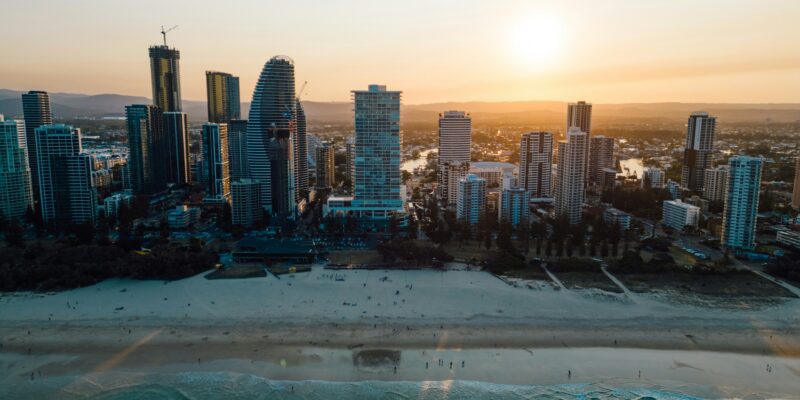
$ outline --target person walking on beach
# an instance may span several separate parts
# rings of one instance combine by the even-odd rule
[[[568,379],[571,379],[571,370],[568,370]]]

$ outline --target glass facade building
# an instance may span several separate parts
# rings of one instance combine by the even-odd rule
[[[208,121],[214,123],[227,123],[232,120],[241,118],[240,106],[239,83],[239,78],[228,73],[213,71],[206,71]]]
[[[182,111],[181,101],[180,72],[179,66],[180,52],[176,49],[171,49],[163,44],[149,47],[149,53],[151,68],[151,74],[152,94],[153,104],[160,108],[162,112]]]
[[[763,161],[762,157],[739,156],[730,157],[724,210],[723,215],[723,226],[721,242],[725,248],[744,250],[751,250],[755,248],[756,226]]]
[[[228,155],[228,124],[207,123],[202,126],[202,139],[205,165],[208,171],[208,180],[207,201],[222,203],[225,202],[230,202],[231,191]]]
[[[247,126],[247,143],[248,165],[250,177],[261,182],[262,194],[261,199],[262,205],[268,212],[281,215],[294,215],[295,206],[294,152],[292,140],[295,135],[296,125],[296,106],[294,68],[294,63],[290,58],[283,56],[275,56],[265,63],[254,90]]]
[[[166,182],[180,185],[184,185],[190,183],[189,152],[189,141],[188,118],[187,114],[182,112],[163,112],[164,132],[167,145],[166,150],[166,156],[167,170]]]
[[[30,91],[27,93],[22,94],[22,102],[26,133],[26,139],[28,154],[28,162],[31,173],[31,183],[35,205],[39,203],[38,166],[35,145],[35,130],[42,125],[52,124],[53,120],[50,101],[48,93],[43,91]]]
[[[33,197],[31,183],[31,172],[29,168],[25,125],[23,121],[5,120],[0,114],[0,214],[7,219],[20,219],[24,217],[28,208],[33,206]]]
[[[167,146],[164,140],[163,123],[163,116],[161,111],[157,106],[149,105],[131,105],[125,107],[129,149],[128,162],[131,188],[135,194],[152,194],[164,190],[166,186],[166,159],[164,153]]]

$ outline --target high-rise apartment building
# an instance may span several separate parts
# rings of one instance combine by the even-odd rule
[[[153,104],[158,107],[164,112],[182,111],[181,98],[180,75],[179,63],[180,53],[177,49],[171,49],[165,45],[154,45],[149,48],[149,52],[151,71],[151,79]]]
[[[455,193],[448,193],[450,181],[458,182],[459,177],[453,179],[449,179],[447,173],[449,169],[447,165],[457,167],[465,163],[469,163],[471,151],[471,133],[472,129],[471,118],[467,113],[460,111],[447,111],[439,115],[438,128],[438,172],[437,176],[438,180],[439,196],[442,199],[456,198]]]
[[[165,139],[163,124],[163,115],[159,107],[151,105],[130,105],[125,108],[128,137],[128,145],[129,149],[128,160],[131,188],[136,195],[157,193],[166,189],[167,168],[168,164],[166,160],[168,145]]]
[[[261,199],[263,208],[271,213],[293,217],[295,209],[294,153],[292,140],[296,135],[296,108],[294,62],[286,56],[275,56],[265,63],[254,90],[248,121],[247,136],[248,165],[250,177],[261,182],[262,195]]]
[[[23,121],[7,120],[0,113],[0,212],[5,219],[20,219],[24,218],[26,211],[34,206],[31,182],[31,172],[28,164],[25,125]]]
[[[730,157],[724,210],[723,215],[723,227],[721,241],[723,247],[732,249],[751,250],[755,248],[756,225],[763,161],[762,157],[738,156]]]
[[[795,167],[795,176],[794,180],[792,198],[792,203],[791,201],[792,207],[796,210],[800,210],[800,157],[797,157]]]
[[[400,193],[402,183],[400,170],[401,158],[400,109],[401,91],[388,91],[384,85],[369,85],[368,90],[356,90],[352,92],[355,105],[355,164],[354,201],[361,206],[373,208],[377,217],[386,217],[389,212],[395,212],[404,208]]]
[[[346,177],[350,182],[352,187],[355,177],[355,136],[353,135],[347,138],[345,143],[346,157],[346,168],[345,173]]]
[[[508,222],[514,227],[527,226],[530,222],[530,192],[520,187],[513,187],[511,188],[504,188],[501,193],[498,216],[500,222]]]
[[[681,181],[681,186],[690,190],[697,191],[703,191],[705,169],[711,168],[715,132],[716,118],[705,112],[693,112],[688,120],[683,163]]]
[[[591,133],[592,104],[584,101],[579,101],[576,103],[569,103],[567,113],[567,123],[566,127],[568,131],[572,127],[577,127],[589,137]]]
[[[239,78],[228,73],[215,71],[206,71],[208,121],[214,123],[227,123],[232,120],[241,118],[240,105]]]
[[[461,181],[470,171],[470,162],[456,162],[452,161],[439,164],[439,178],[444,180],[440,184],[439,188],[440,198],[444,203],[447,208],[455,207],[457,203],[458,189]]]
[[[300,101],[296,99],[296,124],[295,135],[292,142],[294,153],[293,157],[294,163],[295,187],[296,201],[299,202],[301,198],[306,197],[309,187],[308,181],[309,177],[308,159],[307,154],[308,150],[307,141],[307,123],[304,109]]]
[[[231,197],[229,164],[228,157],[228,139],[227,124],[207,123],[202,125],[202,139],[204,158],[204,164],[208,172],[208,182],[207,195],[205,201],[212,203],[219,203],[230,202]]]
[[[519,186],[529,192],[532,198],[547,198],[552,197],[551,190],[552,165],[553,155],[553,135],[549,132],[531,132],[522,135],[520,146]]]
[[[469,174],[459,181],[459,186],[457,198],[456,215],[459,221],[473,225],[478,223],[481,215],[486,211],[486,180],[473,174]]]
[[[50,101],[48,93],[43,91],[30,91],[27,93],[22,94],[22,102],[26,134],[25,136],[28,156],[28,164],[31,171],[31,184],[33,195],[34,203],[38,204],[40,200],[39,198],[38,171],[37,159],[35,144],[35,131],[39,126],[52,124],[53,120]],[[36,206],[37,211],[41,208]]]
[[[228,123],[228,150],[230,170],[231,182],[249,177],[247,159],[247,120],[234,119]]]
[[[711,202],[724,202],[727,193],[726,188],[728,179],[729,169],[729,165],[721,165],[714,168],[706,169],[704,173],[704,190],[703,197]]]
[[[328,142],[323,142],[323,144],[316,149],[316,188],[332,188],[335,184],[335,175],[334,152],[334,148],[332,144]]]
[[[557,176],[557,181],[555,199],[555,212],[557,216],[565,215],[570,224],[579,224],[582,217],[582,209],[584,198],[584,184],[585,180],[587,143],[588,135],[576,127],[571,127],[567,133],[567,140],[558,143]]]
[[[166,169],[167,174],[165,178],[166,182],[180,185],[184,185],[190,183],[189,152],[189,140],[188,117],[186,113],[180,112],[164,112],[163,117],[164,122],[163,124],[165,139],[167,145],[165,153]]]
[[[231,208],[232,224],[249,228],[254,225],[263,222],[264,215],[264,211],[260,197],[262,193],[260,182],[249,178],[245,178],[231,183],[232,204]]]
[[[94,223],[97,213],[97,194],[92,181],[92,173],[94,164],[93,157],[82,152],[80,130],[64,124],[44,125],[36,129],[36,138],[35,142],[39,168],[40,195],[41,203],[41,217],[45,223],[61,227],[66,227],[87,222]]]
[[[598,135],[590,138],[589,147],[589,152],[588,181],[596,185],[600,185],[603,181],[603,174],[605,169],[614,169],[616,166],[614,162],[615,152],[615,138]]]

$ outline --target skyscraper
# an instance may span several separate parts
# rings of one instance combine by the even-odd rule
[[[128,136],[128,145],[129,149],[128,162],[132,189],[135,194],[153,194],[166,189],[166,164],[164,156],[167,145],[164,140],[163,123],[163,116],[161,111],[157,106],[149,105],[131,105],[125,107]]]
[[[97,213],[97,193],[92,183],[93,157],[82,152],[80,130],[68,125],[59,124],[55,125],[44,125],[36,129],[36,143],[39,171],[41,210],[41,216],[45,223],[61,227],[88,222],[94,223]]]
[[[0,214],[7,219],[22,219],[29,207],[33,207],[33,197],[31,185],[31,172],[28,164],[25,126],[23,121],[7,120],[0,114]]]
[[[377,213],[402,210],[403,204],[400,193],[402,183],[400,170],[401,152],[400,119],[401,91],[388,91],[384,85],[369,85],[368,90],[352,90],[355,106],[355,163],[354,202],[363,206],[376,208]]]
[[[239,78],[228,73],[213,71],[206,71],[207,99],[208,121],[214,123],[227,123],[232,120],[241,118],[240,107],[239,82]]]
[[[530,197],[535,198],[546,198],[551,197],[551,184],[553,148],[553,137],[551,133],[547,132],[532,132],[521,135],[520,148],[519,186],[523,188],[530,193]]]
[[[457,193],[451,193],[450,189],[457,186],[459,181],[464,175],[449,177],[448,172],[452,170],[458,171],[464,169],[468,171],[471,152],[471,117],[467,113],[460,111],[448,111],[439,114],[438,129],[438,157],[437,174],[439,198],[444,200],[446,205],[455,205],[455,200]]]
[[[247,165],[247,120],[231,120],[228,124],[228,150],[230,168],[231,182],[249,177]]]
[[[594,184],[600,184],[603,180],[603,173],[604,169],[615,168],[614,160],[615,150],[615,139],[599,135],[590,138],[589,151],[588,181]]]
[[[231,197],[229,164],[228,157],[228,143],[227,124],[207,123],[202,125],[202,137],[205,166],[208,172],[208,186],[206,202],[219,203],[230,202]]]
[[[316,148],[316,188],[329,188],[334,186],[335,182],[334,148],[330,142],[325,142],[320,146]]]
[[[308,153],[307,142],[307,126],[305,113],[301,103],[298,99],[296,102],[296,125],[295,136],[293,139],[295,181],[295,189],[296,197],[295,201],[299,201],[301,197],[305,197],[308,190],[308,179],[309,173],[307,151]]]
[[[726,248],[740,250],[751,250],[755,248],[756,223],[762,170],[763,157],[735,156],[730,158],[728,179],[723,216],[723,226],[721,244]]]
[[[180,52],[176,49],[171,49],[165,45],[154,45],[149,48],[149,53],[151,69],[152,96],[154,105],[160,108],[162,112],[182,111],[181,99],[180,74],[179,64]]]
[[[181,185],[190,183],[189,154],[189,141],[188,118],[187,114],[182,112],[163,112],[164,128],[164,132],[167,145],[165,153],[167,168],[166,182]]]
[[[29,167],[31,172],[31,184],[34,202],[38,204],[40,200],[39,195],[37,155],[35,145],[35,130],[42,125],[52,124],[52,116],[50,100],[47,92],[41,91],[30,91],[27,93],[22,94],[22,101],[26,135],[25,134]],[[38,205],[35,209],[39,210]]]
[[[728,179],[729,167],[728,165],[721,165],[714,168],[706,169],[704,173],[704,190],[703,197],[712,202],[718,202],[716,201],[724,202],[727,193],[726,188]]]
[[[567,113],[567,123],[566,127],[568,131],[572,127],[577,127],[589,137],[591,133],[591,126],[592,104],[584,101],[579,101],[576,103],[569,103]]]
[[[247,227],[263,222],[264,211],[260,197],[262,192],[260,182],[249,178],[245,178],[231,183],[232,204],[231,208],[232,224]]]
[[[582,207],[584,199],[584,188],[586,164],[587,134],[576,127],[571,127],[567,133],[567,141],[558,142],[557,177],[555,200],[555,211],[557,216],[565,215],[571,225],[580,223],[582,216]]]
[[[705,170],[711,167],[713,146],[715,133],[716,117],[710,116],[705,112],[693,112],[688,120],[687,130],[681,180],[681,186],[690,190],[697,191],[702,191],[704,183],[704,174]]]
[[[351,187],[354,183],[355,177],[355,137],[356,136],[352,135],[347,137],[345,145],[346,151],[346,178],[350,181]]]
[[[792,201],[791,203],[792,207],[796,210],[800,210],[800,157],[797,157],[796,161],[795,170],[795,175],[793,187]]]
[[[468,174],[459,181],[459,185],[457,197],[456,216],[459,221],[473,225],[478,223],[481,215],[486,212],[486,180],[473,174]]]
[[[461,181],[470,171],[470,166],[469,162],[456,162],[452,161],[439,164],[439,177],[444,180],[439,188],[440,198],[444,203],[446,208],[455,207],[457,204],[458,189]]]
[[[295,205],[295,185],[292,140],[296,126],[296,105],[294,71],[294,62],[286,56],[276,56],[267,61],[262,70],[254,91],[248,120],[247,135],[248,167],[252,178],[260,181],[262,185],[262,205],[268,212],[285,215],[294,213]]]

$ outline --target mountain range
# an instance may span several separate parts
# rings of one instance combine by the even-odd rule
[[[721,122],[800,122],[800,103],[688,103],[667,102],[663,103],[645,103],[593,104],[593,119],[600,123],[608,123],[614,121],[656,119],[685,121],[691,112],[701,110],[717,116]],[[422,104],[404,104],[402,112],[404,122],[420,123],[436,121],[438,113],[447,110],[464,110],[469,112],[475,121],[487,122],[528,123],[535,121],[542,123],[561,122],[565,119],[566,102],[550,101],[485,102],[475,101],[471,102],[453,102]],[[115,94],[102,94],[92,95],[69,93],[50,93],[52,108],[55,117],[61,119],[81,117],[120,117],[124,115],[124,106],[132,104],[151,104],[150,98]],[[348,123],[352,121],[352,104],[348,102],[332,102],[302,101],[310,123]],[[0,89],[0,113],[10,117],[22,116],[21,91]],[[183,108],[192,121],[203,121],[207,113],[205,101],[183,100]],[[242,103],[243,117],[247,114],[249,103]]]

